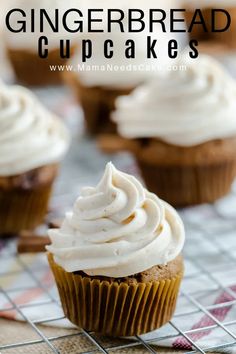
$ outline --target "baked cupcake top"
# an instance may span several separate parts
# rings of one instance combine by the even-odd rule
[[[169,205],[153,194],[148,192],[135,177],[119,171],[109,162],[100,183],[95,188],[89,187],[83,189],[81,195],[77,200],[72,211],[67,214],[61,228],[49,230],[49,234],[52,244],[46,248],[54,255],[55,262],[61,266],[68,272],[82,271],[91,276],[95,275],[119,278],[136,274],[157,265],[163,265],[173,260],[180,254],[183,247],[185,236],[183,224],[176,211]]]
[[[209,56],[202,55],[197,59],[188,59],[184,56],[177,62],[175,68],[178,70],[173,70],[162,76],[159,76],[134,91],[131,95],[118,98],[116,102],[116,110],[113,115],[113,119],[118,125],[119,132],[123,137],[130,138],[158,138],[170,144],[181,146],[194,146],[205,142],[234,136],[236,133],[236,82],[225,70],[219,63]]]
[[[63,123],[55,116],[44,108],[32,93],[28,90],[20,86],[10,86],[0,83],[0,172],[0,176],[12,176],[27,172],[35,168],[50,164],[59,162],[63,157],[69,146],[69,133]]]

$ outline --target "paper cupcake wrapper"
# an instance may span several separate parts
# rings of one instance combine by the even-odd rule
[[[89,134],[94,135],[104,134],[108,134],[116,133],[117,129],[116,125],[110,118],[111,113],[115,108],[115,102],[118,97],[124,95],[128,95],[133,89],[112,89],[100,87],[88,87],[81,84],[75,74],[67,72],[63,74],[64,79],[67,84],[73,89],[77,98],[82,106],[84,112],[84,116],[87,128]]]
[[[110,117],[111,113],[115,108],[115,99],[119,96],[119,92],[110,92],[106,91],[101,88],[90,88],[80,86],[79,89],[80,100],[84,111],[84,114],[88,131],[92,135],[107,133],[116,133],[116,124],[111,121]],[[122,93],[120,91],[120,96]]]
[[[0,235],[16,234],[23,230],[33,230],[37,226],[41,224],[48,210],[48,204],[51,193],[51,185],[49,186],[45,186],[37,190],[27,191],[13,191],[5,192],[0,190],[0,213],[1,217],[0,224]]]
[[[45,216],[48,211],[48,206],[54,180],[55,176],[50,178],[49,182],[39,183],[37,186],[27,189],[19,187],[13,188],[0,188],[0,235],[4,236],[16,234],[23,230],[32,230],[43,222]]]
[[[139,166],[148,189],[152,192],[157,194],[160,198],[168,202],[175,207],[181,207],[206,203],[211,203],[224,196],[229,193],[236,174],[236,161],[224,161],[218,165],[213,164],[194,166],[163,166],[145,163],[145,161],[138,160]]]
[[[18,81],[24,84],[32,86],[51,85],[55,85],[62,84],[61,72],[58,70],[50,70],[50,66],[63,65],[67,63],[67,59],[61,59],[60,57],[59,48],[55,49],[49,51],[49,56],[45,59],[41,59],[36,51],[35,52],[25,49],[19,49],[7,48],[7,52],[8,56],[13,68]],[[71,56],[75,51],[75,47],[72,47],[71,52]]]
[[[131,284],[114,282],[102,281],[98,279],[93,279],[76,274],[67,272],[61,267],[54,262],[53,256],[49,254],[48,259],[56,281],[63,309],[66,317],[74,324],[89,331],[93,331],[104,335],[117,336],[131,336],[146,333],[154,330],[162,326],[170,320],[174,312],[182,275],[175,276],[175,278],[147,283]]]

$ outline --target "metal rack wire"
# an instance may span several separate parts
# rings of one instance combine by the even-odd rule
[[[186,227],[187,240],[185,250],[186,272],[182,285],[176,312],[170,323],[162,330],[158,331],[152,336],[138,336],[129,340],[114,340],[101,338],[97,334],[78,329],[55,335],[49,335],[42,329],[42,325],[51,325],[64,319],[64,316],[43,315],[34,322],[26,313],[26,309],[35,308],[46,305],[61,306],[58,296],[53,294],[47,286],[36,274],[35,269],[29,266],[22,255],[15,254],[15,241],[0,241],[0,261],[14,261],[16,265],[14,269],[9,272],[0,267],[0,298],[3,297],[9,304],[8,308],[0,308],[0,312],[15,311],[21,319],[27,323],[37,337],[33,339],[20,341],[12,339],[10,343],[0,343],[0,354],[7,353],[13,349],[18,350],[43,344],[46,353],[67,353],[67,351],[59,349],[56,344],[58,340],[72,342],[85,339],[93,346],[89,349],[81,350],[80,354],[107,353],[125,353],[132,349],[132,353],[142,349],[148,353],[160,353],[158,346],[172,344],[175,349],[182,349],[186,354],[193,353],[222,352],[233,353],[233,348],[236,348],[236,190],[227,198],[212,206],[206,205],[180,211]],[[46,295],[44,300],[26,303],[15,302],[12,292],[28,290],[32,291],[36,288]],[[62,181],[68,180],[64,173],[56,189],[55,204],[64,203],[66,198],[69,206],[77,193],[78,189],[72,193],[62,186]],[[22,273],[27,274],[29,282],[10,289],[6,286],[2,286],[1,279]],[[65,171],[69,170],[69,176],[74,179],[78,178],[84,184],[83,179],[76,170],[74,175],[67,165]],[[46,268],[47,264],[44,259],[37,267],[37,271]],[[69,156],[67,164],[74,164],[75,156]],[[134,168],[128,164],[130,163],[125,163],[129,172]],[[105,160],[98,162],[103,170]],[[76,158],[84,159],[84,151],[80,158],[76,152]],[[91,165],[86,168],[93,174]],[[234,313],[230,318],[226,316],[229,312]],[[93,155],[97,152],[94,147]],[[205,341],[198,340],[205,337]],[[71,185],[66,182],[66,186]]]
[[[235,288],[231,286],[226,286],[222,280],[227,274],[229,269],[236,271],[236,240],[235,247],[224,247],[228,244],[233,244],[227,239],[233,237],[236,231],[236,219],[233,215],[227,216],[220,214],[217,205],[211,207],[207,207],[211,214],[214,215],[213,220],[209,222],[204,222],[201,220],[189,220],[187,211],[182,212],[187,231],[187,243],[185,251],[185,256],[187,263],[187,271],[181,292],[180,297],[192,305],[192,309],[187,311],[181,311],[181,306],[178,307],[175,315],[169,325],[170,331],[163,336],[157,334],[156,338],[145,340],[138,336],[132,340],[114,346],[108,342],[105,347],[94,333],[90,333],[84,330],[79,330],[75,333],[59,336],[50,337],[45,335],[39,326],[46,323],[53,325],[53,322],[63,319],[63,316],[42,318],[36,321],[31,321],[24,313],[23,309],[28,306],[39,306],[46,303],[53,303],[60,306],[58,298],[51,295],[45,285],[39,281],[30,267],[25,264],[22,256],[16,255],[12,246],[5,249],[1,257],[8,259],[15,257],[19,268],[14,272],[26,272],[33,281],[43,292],[47,294],[48,299],[41,303],[27,304],[18,304],[12,300],[11,294],[4,288],[0,286],[0,294],[5,297],[11,306],[6,309],[0,309],[0,312],[12,310],[16,311],[31,327],[38,337],[37,339],[30,341],[12,343],[4,345],[0,345],[0,352],[4,353],[13,348],[21,348],[25,346],[43,343],[54,353],[61,353],[54,344],[57,339],[69,339],[72,341],[77,337],[86,337],[94,345],[94,349],[82,353],[108,353],[115,352],[122,349],[142,347],[149,353],[158,353],[157,345],[167,339],[182,338],[186,346],[185,353],[205,353],[214,351],[223,352],[224,349],[236,346],[236,317],[232,321],[226,322],[215,314],[222,310],[229,309],[236,305],[236,295]],[[211,335],[208,334],[210,345],[203,346],[199,345],[195,339],[197,334],[207,332],[213,331],[220,328],[227,336],[225,342],[213,344],[211,340]],[[186,316],[190,317],[196,314],[200,314],[208,318],[207,325],[191,328],[182,328],[180,324],[182,318]],[[199,293],[203,292],[203,297],[209,295],[213,295],[220,291],[226,295],[220,302],[204,306],[199,299]],[[199,281],[199,277],[205,277],[208,287],[199,288],[195,287],[194,282]],[[188,263],[195,268],[193,274],[188,274]],[[209,257],[214,257],[215,260],[209,270]],[[1,283],[1,277],[9,275],[4,272],[0,272],[0,285]],[[221,272],[222,276],[219,278],[216,272]],[[229,198],[235,198],[236,202],[236,193]],[[188,288],[188,283],[194,284]],[[202,211],[199,207],[197,211]],[[21,286],[23,289],[28,287]],[[212,248],[214,251],[212,255]]]

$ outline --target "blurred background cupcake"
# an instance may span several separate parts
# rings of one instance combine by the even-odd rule
[[[189,1],[184,3],[187,8],[186,19],[189,26],[194,9],[200,8],[206,21],[209,31],[208,33],[204,32],[201,25],[197,25],[192,33],[190,33],[190,37],[199,40],[199,47],[198,45],[199,52],[213,56],[225,66],[232,76],[236,78],[236,0],[202,0],[198,1]],[[211,31],[212,22],[211,15],[211,11],[215,9],[222,9],[227,11],[231,17],[231,22],[230,27],[227,31],[221,32],[215,32]],[[215,20],[216,29],[225,28],[227,21],[226,15],[223,13],[218,11]],[[196,31],[200,31],[202,35],[196,37]]]
[[[62,29],[62,14],[67,10],[71,8],[78,8],[80,4],[80,0],[55,0],[51,1],[43,0],[10,0],[7,4],[9,10],[13,8],[18,8],[26,12],[26,17],[22,19],[26,21],[27,29],[25,33],[20,32],[16,34],[5,29],[4,38],[8,56],[15,74],[16,78],[20,83],[31,86],[51,85],[58,84],[62,82],[59,70],[51,70],[49,66],[66,65],[67,59],[60,58],[60,39],[70,39],[72,44],[71,47],[71,55],[73,54],[78,43],[78,34],[71,34]],[[39,9],[45,9],[54,24],[55,9],[59,9],[59,23],[60,29],[59,33],[54,33],[48,23],[45,20],[44,32],[40,33]],[[49,51],[48,57],[45,59],[40,58],[38,54],[38,38],[44,34],[48,39],[48,43],[47,47]],[[19,28],[19,13],[11,15],[11,26],[15,28]],[[35,10],[35,32],[31,33],[31,9]]]
[[[198,60],[191,60],[184,57],[177,62],[178,70],[173,70],[167,73],[162,79],[158,77],[135,91],[130,96],[118,98],[116,105],[117,109],[113,117],[118,126],[119,133],[124,137],[133,141],[133,150],[145,181],[150,191],[157,193],[160,197],[176,206],[183,206],[211,202],[229,193],[233,181],[236,173],[236,119],[235,115],[236,107],[236,83],[223,68],[220,64],[210,57],[201,55]],[[128,140],[130,149],[130,140]]]
[[[209,0],[199,0],[201,1],[195,0],[190,0],[188,1],[183,1],[183,6],[186,10],[185,15],[185,17],[187,28],[190,26],[196,9],[200,9],[207,24],[208,26],[211,22],[211,10],[209,6]],[[204,41],[212,39],[210,33],[205,31],[203,26],[201,25],[195,25],[192,30],[193,31],[189,32],[190,39],[194,39],[200,41]]]
[[[8,4],[7,0],[2,0],[0,3],[0,64],[1,62],[0,69],[0,77],[5,80],[7,81],[11,81],[12,77],[12,71],[10,66],[7,60],[5,46],[4,40],[5,24],[5,15],[6,15],[9,4]]]
[[[1,82],[0,87],[0,195],[0,235],[16,234],[23,230],[29,230],[34,228],[42,222],[48,209],[48,202],[51,194],[52,186],[58,171],[59,164],[68,149],[69,143],[69,134],[63,123],[56,117],[45,109],[31,93],[31,92],[24,88],[19,86],[12,86],[8,87]]]
[[[87,130],[91,135],[116,132],[116,124],[110,120],[110,115],[114,108],[114,104],[117,97],[131,93],[137,87],[151,77],[156,70],[164,64],[168,65],[167,55],[168,51],[167,46],[168,39],[175,37],[175,35],[168,33],[163,33],[158,30],[152,35],[153,39],[158,39],[158,59],[147,59],[147,52],[146,37],[151,34],[147,30],[141,33],[127,33],[127,21],[125,25],[125,33],[121,33],[118,25],[113,27],[112,33],[107,33],[105,28],[103,33],[95,33],[85,34],[86,39],[91,39],[93,42],[93,57],[82,64],[81,54],[75,56],[71,62],[74,70],[65,72],[63,74],[65,82],[71,87],[82,106],[84,113]],[[155,0],[148,0],[144,2],[140,0],[134,3],[130,1],[119,2],[119,8],[124,10],[126,15],[129,8],[141,8],[146,14],[150,8],[155,8],[156,4]],[[136,49],[135,59],[129,59],[125,58],[125,44],[128,39],[136,41]],[[114,44],[114,55],[112,59],[104,59],[104,41],[110,38]],[[101,0],[96,2],[96,8],[104,9],[107,8],[117,8],[117,3],[113,0],[111,1]],[[174,1],[170,0],[166,1],[159,1],[158,6],[165,9],[170,8]],[[94,8],[94,1],[88,1],[86,5],[90,8]]]
[[[220,0],[212,2],[212,8],[214,9],[218,9],[220,8],[225,10],[230,14],[231,20],[230,28],[225,32],[218,32],[212,33],[213,39],[214,40],[223,44],[228,47],[229,50],[236,50],[236,1],[234,0],[223,0],[219,1]],[[216,25],[217,23],[217,28],[225,28],[226,22],[227,22],[226,17],[223,13],[221,13],[217,16]]]
[[[186,21],[188,29],[194,16],[195,9],[200,9],[204,18],[207,28],[206,32],[201,24],[194,25],[193,30],[189,34],[191,39],[195,39],[201,41],[206,41],[205,45],[216,45],[215,50],[220,49],[219,45],[226,47],[228,50],[232,50],[236,48],[236,0],[192,0],[183,2],[183,4],[186,9]],[[230,27],[227,31],[221,32],[212,32],[212,10],[221,9],[226,10],[230,14],[231,18],[231,23]],[[216,29],[224,29],[227,23],[227,19],[226,14],[218,10],[215,19],[215,23]],[[200,16],[198,16],[196,20],[200,21]]]

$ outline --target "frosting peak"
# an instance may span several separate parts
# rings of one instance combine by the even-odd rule
[[[130,96],[117,98],[117,109],[112,119],[117,122],[120,134],[129,138],[138,138],[151,137],[160,139],[174,145],[185,146],[194,146],[211,140],[225,138],[235,135],[236,131],[236,121],[235,117],[236,103],[236,83],[218,62],[206,55],[202,55],[197,59],[188,59],[183,55],[176,65],[177,71],[173,70],[167,73],[163,76],[158,76],[153,80],[134,91]]]
[[[67,151],[69,144],[69,134],[63,123],[56,117],[45,109],[31,93],[30,91],[20,86],[13,86],[9,87],[0,82],[0,176],[11,176],[23,173],[35,168],[50,164],[59,162]]]
[[[94,275],[118,277],[125,277],[148,269],[158,264],[165,264],[175,258],[182,250],[184,239],[184,231],[182,222],[173,208],[143,188],[140,182],[134,177],[118,171],[110,162],[106,168],[103,178],[95,188],[84,188],[81,195],[77,200],[71,213],[67,214],[61,229],[48,231],[53,244],[47,249],[54,254],[56,262],[69,272],[82,271],[90,275]]]

